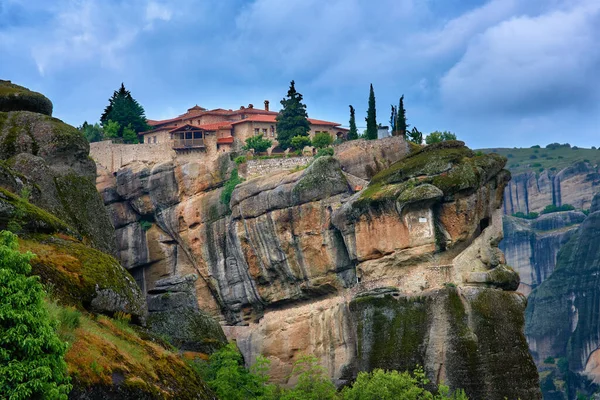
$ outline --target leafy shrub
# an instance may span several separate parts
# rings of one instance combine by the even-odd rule
[[[536,159],[539,158],[535,155],[533,154],[528,158],[532,159]]]
[[[551,356],[550,356],[546,358],[543,362],[546,364],[554,364],[555,362],[555,358]]]
[[[541,167],[541,163],[534,163],[530,165],[530,166],[534,168]]]
[[[571,148],[571,145],[568,143],[560,144],[555,142],[547,145],[546,148],[547,149],[553,150],[561,148]]]
[[[307,136],[296,136],[292,138],[291,143],[291,147],[295,150],[300,150],[300,151],[305,148],[303,147],[310,146],[312,145],[311,139]]]
[[[575,209],[575,207],[569,204],[565,204],[561,206],[557,206],[552,204],[545,207],[541,214],[547,214],[557,212],[566,211],[570,211]]]
[[[442,132],[438,131],[435,131],[426,136],[425,140],[426,144],[430,144],[437,143],[445,141],[453,140],[457,140],[457,138],[455,134],[451,132],[447,131]]]
[[[536,148],[534,151],[534,153],[538,154],[539,152],[540,151]]]
[[[319,149],[315,157],[316,158],[323,156],[333,156],[334,154],[334,149],[330,147],[326,148],[323,148]]]
[[[145,231],[147,231],[152,228],[153,223],[147,220],[140,220],[140,224],[141,228]]]
[[[539,215],[539,213],[533,212],[527,213],[529,214],[525,214],[522,212],[518,212],[511,215],[518,218],[527,219],[536,219]]]
[[[246,141],[243,147],[244,150],[253,150],[257,153],[264,152],[272,146],[272,140],[264,139],[262,134],[258,135],[249,137]]]
[[[226,205],[229,206],[232,194],[234,190],[237,185],[243,182],[243,179],[239,177],[237,168],[234,168],[231,173],[229,180],[225,183],[221,195],[221,202]]]
[[[237,165],[243,164],[243,163],[247,162],[247,160],[246,156],[239,156],[235,158],[234,161],[236,164]]]
[[[539,145],[533,145],[535,146],[531,146],[530,148],[535,149],[539,149],[542,147]]]
[[[314,138],[312,140],[312,146],[320,149],[329,146],[333,143],[333,139],[331,135],[329,133],[325,132],[320,132],[315,134]]]
[[[26,276],[32,271],[28,261],[34,256],[30,253],[22,254],[17,250],[17,237],[9,232],[3,230],[0,234],[0,320],[2,324],[0,331],[0,370],[0,393],[7,398],[19,400],[36,398],[59,399],[66,399],[71,387],[64,358],[67,346],[59,339],[56,329],[43,303],[44,292],[37,276]]]
[[[537,171],[542,172],[546,169],[542,168],[538,168],[540,169]]]

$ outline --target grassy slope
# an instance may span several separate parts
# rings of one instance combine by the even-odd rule
[[[600,164],[600,150],[577,148],[579,149],[565,148],[559,148],[554,150],[543,148],[538,149],[532,148],[489,148],[479,150],[486,153],[496,153],[509,158],[506,167],[514,175],[527,172],[542,172],[547,169],[553,172],[557,172],[577,162],[586,161],[594,165]],[[537,156],[533,160],[530,156]]]

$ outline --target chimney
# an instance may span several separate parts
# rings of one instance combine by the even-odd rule
[[[249,109],[253,109],[254,108],[253,104],[249,104],[248,107]]]
[[[240,106],[240,110],[244,110],[246,108],[244,106]]]
[[[264,104],[265,111],[269,111],[269,102],[270,101],[266,100],[265,99]]]

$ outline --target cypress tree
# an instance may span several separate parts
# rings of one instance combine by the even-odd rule
[[[306,105],[302,103],[303,96],[295,90],[295,81],[292,79],[286,98],[281,100],[282,108],[276,118],[277,124],[277,139],[280,147],[285,149],[291,147],[292,139],[297,136],[309,136],[310,126],[306,109]]]
[[[406,113],[403,102],[404,95],[402,95],[399,101],[399,105],[397,111],[397,123],[396,128],[400,135],[404,136],[405,138],[408,133],[408,127],[411,126],[407,124]]]
[[[395,136],[397,135],[396,130],[397,132],[397,128],[396,126],[398,117],[397,114],[397,107],[391,104],[390,128],[391,128],[392,135]]]
[[[355,120],[355,110],[353,106],[349,104],[350,112],[350,119],[349,123],[350,129],[348,135],[348,140],[353,140],[358,139],[358,133]]]
[[[367,139],[372,140],[377,139],[377,132],[378,128],[376,120],[376,108],[375,97],[372,83],[370,86],[370,91],[368,105],[367,116],[365,119],[367,124],[366,137]]]

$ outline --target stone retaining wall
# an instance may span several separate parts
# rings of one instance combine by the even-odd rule
[[[175,158],[175,151],[170,147],[170,143],[145,144],[116,144],[109,140],[89,144],[90,145],[90,157],[98,164],[106,168],[111,172],[115,172],[123,166],[134,161],[157,162],[156,163],[169,161]]]
[[[242,170],[246,177],[263,176],[279,172],[293,169],[299,166],[306,166],[315,158],[311,157],[290,157],[288,158],[260,159],[248,160],[245,167]]]

